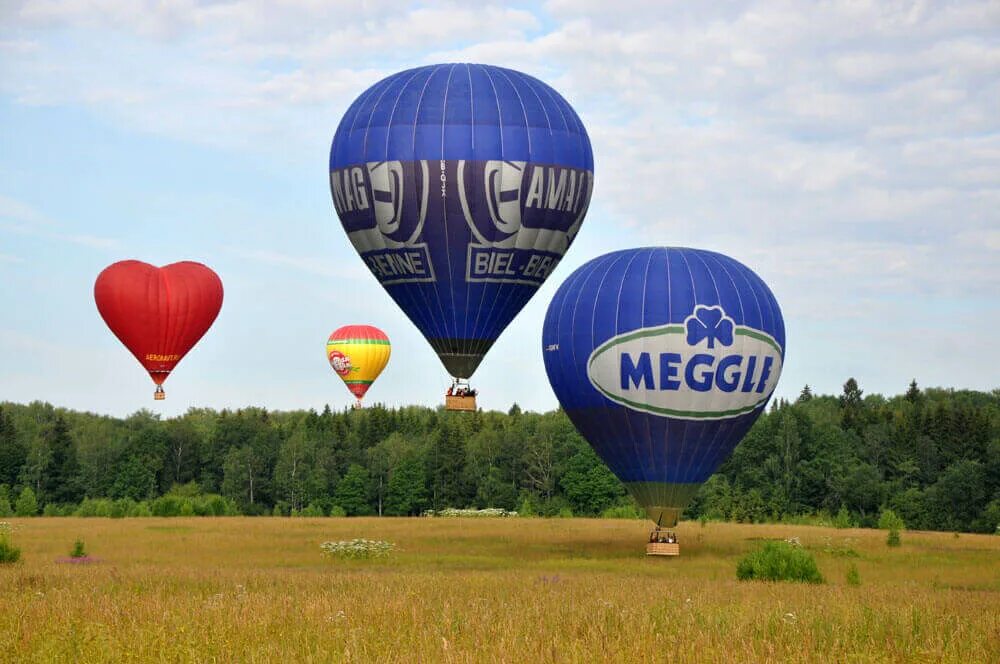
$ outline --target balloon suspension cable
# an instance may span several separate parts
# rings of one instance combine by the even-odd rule
[[[165,400],[165,392],[163,389],[162,385],[157,385],[156,389],[154,393],[154,400]]]
[[[356,409],[362,409],[363,405],[361,399],[357,399],[354,405],[355,410]]]

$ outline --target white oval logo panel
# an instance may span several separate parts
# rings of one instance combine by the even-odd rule
[[[774,338],[758,330],[737,324],[720,308],[698,305],[684,323],[634,330],[614,337],[593,351],[588,360],[587,373],[591,384],[607,398],[631,409],[670,417],[701,420],[730,418],[750,412],[767,401],[775,388],[782,368],[782,350]]]

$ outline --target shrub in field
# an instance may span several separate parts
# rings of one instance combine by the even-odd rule
[[[168,494],[155,499],[152,503],[151,510],[154,516],[161,517],[175,517],[181,515],[181,508],[186,499],[182,497]]]
[[[20,558],[21,550],[13,545],[13,528],[8,522],[0,522],[0,564],[16,563]]]
[[[84,542],[80,539],[77,539],[75,542],[70,554],[70,558],[83,558],[87,556],[87,554]]]
[[[10,502],[9,492],[7,485],[0,485],[0,518],[13,516],[14,512],[13,507]]]
[[[73,512],[71,516],[82,517],[92,517],[96,516],[96,501],[86,497]]]
[[[17,500],[15,506],[15,511],[17,516],[22,517],[37,516],[39,507],[34,491],[29,487],[25,487]]]
[[[530,496],[524,496],[520,502],[518,508],[518,514],[522,517],[535,517],[537,514],[534,502]]]
[[[167,494],[154,500],[149,508],[153,515],[161,517],[188,516],[232,516],[240,513],[233,501],[217,494],[204,494],[191,496],[174,494]]]
[[[905,524],[902,518],[896,514],[892,509],[884,509],[879,516],[878,525],[878,529],[889,530],[901,530],[905,528]]]
[[[112,502],[110,516],[113,518],[123,518],[129,515],[129,513],[135,509],[136,503],[134,499],[125,497],[116,500]]]
[[[901,545],[900,533],[898,529],[890,529],[887,538],[887,545],[890,547],[897,547]]]
[[[305,517],[321,517],[325,516],[324,510],[319,504],[315,503],[311,503],[300,512],[300,516]]]
[[[338,505],[333,505],[330,510],[329,517],[345,517],[347,516],[346,512],[343,508]]]
[[[1000,534],[1000,496],[989,502],[983,511],[978,523],[978,532]],[[1,517],[3,512],[0,512]]]
[[[848,585],[853,586],[861,586],[860,574],[855,564],[851,564],[847,572],[846,577],[846,581]]]
[[[850,514],[846,507],[842,505],[840,509],[834,517],[833,516],[832,523],[833,527],[843,529],[854,527],[854,524]]]
[[[601,514],[601,518],[626,519],[645,519],[645,514],[638,510],[635,505],[631,503],[614,505],[606,509]]]
[[[129,517],[152,517],[152,512],[149,503],[145,501],[138,502],[130,510],[127,515]]]
[[[335,558],[357,560],[383,558],[388,557],[389,553],[395,548],[395,544],[386,541],[370,540],[358,538],[353,540],[324,542],[320,546],[323,554]]]
[[[111,517],[114,511],[114,505],[111,500],[103,499],[95,499],[85,498],[76,509],[73,513],[74,516],[81,517]]]
[[[207,494],[202,496],[195,502],[196,510],[199,515],[220,516],[235,516],[239,514],[238,508],[235,502],[220,495],[214,494]]]
[[[783,541],[768,541],[761,548],[749,554],[737,564],[737,579],[742,580],[793,581],[812,583],[823,583],[823,578],[818,569],[812,555],[807,551]]]

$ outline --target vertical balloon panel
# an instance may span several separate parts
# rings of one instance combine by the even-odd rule
[[[330,184],[334,204],[348,237],[372,273],[430,343],[451,375],[468,379],[496,339],[555,268],[574,239],[586,214],[593,186],[593,159],[587,133],[573,109],[550,86],[520,72],[486,65],[445,64],[403,71],[375,84],[351,105],[338,127],[330,151]]]
[[[682,248],[643,248],[610,253],[584,264],[561,285],[548,309],[543,330],[543,358],[552,387],[572,422],[657,523],[672,526],[702,484],[730,454],[765,407],[777,383],[784,357],[785,335],[780,310],[772,292],[756,274],[736,260],[713,252]]]

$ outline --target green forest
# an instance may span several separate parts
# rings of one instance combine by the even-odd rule
[[[166,419],[144,409],[124,419],[68,410],[37,402],[0,404],[0,515],[159,516],[188,515],[418,515],[429,509],[494,507],[517,511],[521,516],[641,516],[622,486],[579,435],[563,412],[532,413],[513,405],[509,412],[452,413],[425,407],[386,408],[378,405],[361,410],[271,412],[257,407],[234,410],[191,409],[183,416]],[[775,400],[728,460],[705,485],[685,515],[690,518],[752,522],[809,520],[840,525],[875,526],[882,509],[892,509],[912,529],[996,532],[1000,524],[1000,392],[918,388],[915,382],[899,396],[865,395],[853,378],[838,396],[814,395],[807,385],[795,401]]]

